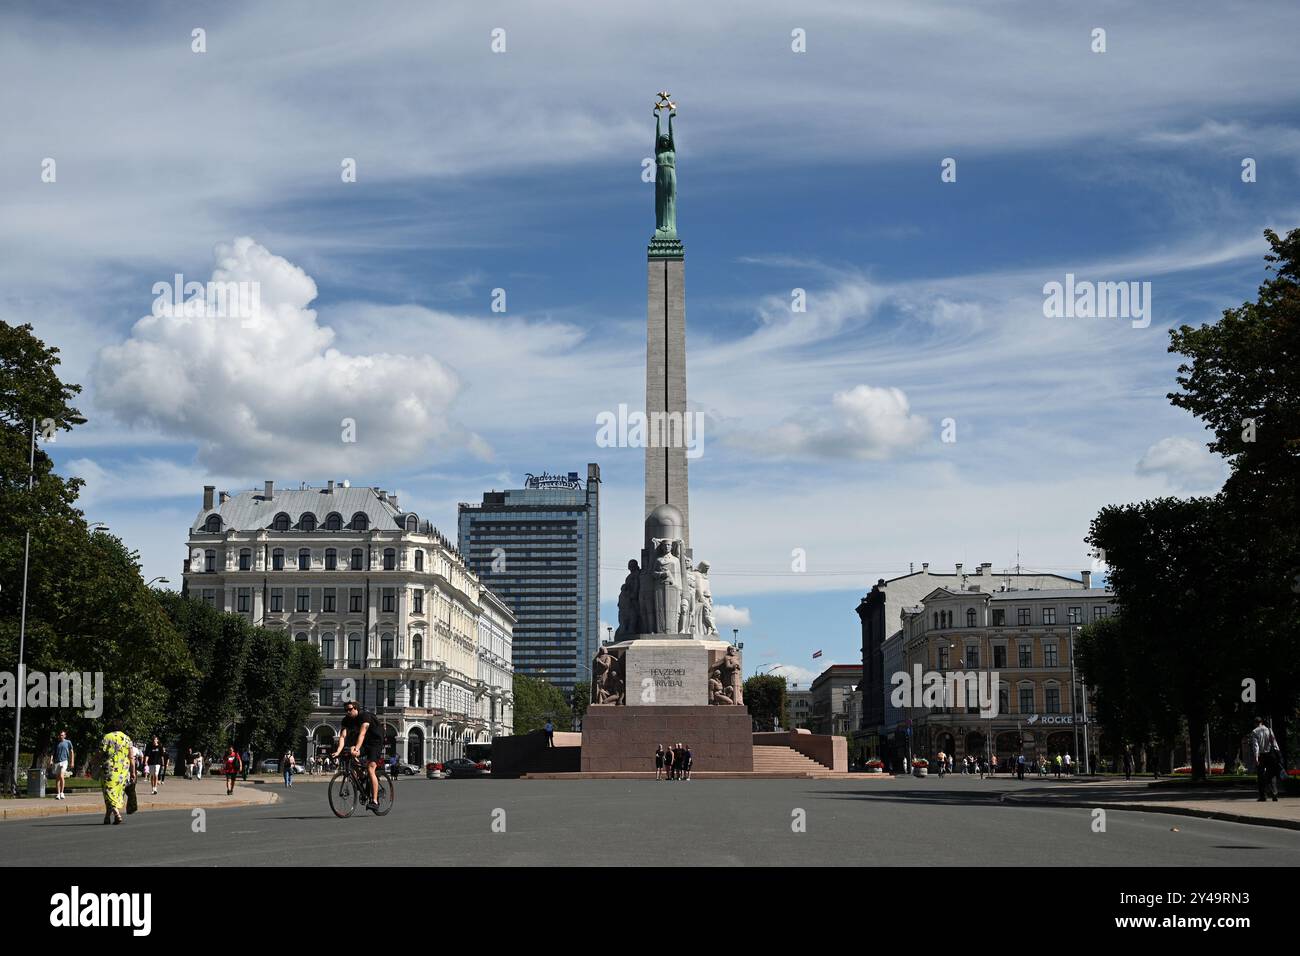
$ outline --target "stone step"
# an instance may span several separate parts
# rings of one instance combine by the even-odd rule
[[[813,773],[827,772],[829,768],[796,751],[790,746],[754,746],[754,767],[756,772],[784,771]]]

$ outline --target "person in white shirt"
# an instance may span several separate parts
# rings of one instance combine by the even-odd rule
[[[1067,777],[1071,774],[1072,760],[1071,756],[1068,751],[1064,754],[1063,761],[1064,770]]]
[[[1264,722],[1263,717],[1257,717],[1255,727],[1251,734],[1251,747],[1256,766],[1258,793],[1258,802],[1266,802],[1266,794],[1271,795],[1274,802],[1278,801],[1278,777],[1280,770],[1280,748],[1272,730]]]

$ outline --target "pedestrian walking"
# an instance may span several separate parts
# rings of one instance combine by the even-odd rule
[[[246,782],[249,770],[249,767],[252,762],[252,755],[251,750],[247,745],[241,755],[242,767],[242,778]]]
[[[1061,754],[1056,754],[1053,758],[1054,775],[1059,779],[1061,777],[1062,767],[1062,758]]]
[[[656,780],[661,779],[663,773],[665,756],[664,749],[662,744],[658,744],[656,750],[654,760],[655,760]]]
[[[134,766],[131,756],[134,747],[131,740],[121,729],[119,724],[111,723],[109,732],[102,738],[100,747],[101,765],[101,786],[106,808],[103,824],[121,824],[124,820],[124,812],[127,806],[127,789],[134,781]]]
[[[1131,781],[1134,768],[1134,760],[1132,750],[1130,746],[1126,746],[1123,755],[1123,768],[1126,781]]]
[[[938,776],[942,777],[944,775],[946,767],[946,753],[940,750],[937,756],[938,768]]]
[[[201,750],[194,751],[194,774],[195,778],[201,780],[202,778],[204,766],[204,758]]]
[[[1266,794],[1272,797],[1273,802],[1277,802],[1279,785],[1278,779],[1281,767],[1281,757],[1280,748],[1273,732],[1261,717],[1256,717],[1255,727],[1251,734],[1251,742],[1252,754],[1255,760],[1258,791],[1258,802],[1266,802]]]
[[[1067,750],[1063,757],[1063,764],[1064,772],[1067,777],[1071,776],[1072,772],[1072,759],[1070,754]]]
[[[1019,780],[1023,781],[1025,776],[1025,771],[1026,759],[1023,753],[1017,756],[1017,776]]]
[[[66,730],[60,730],[54,749],[54,766],[56,781],[56,799],[65,800],[65,776],[69,768],[74,766],[75,756],[72,744],[68,738]]]
[[[148,778],[152,787],[152,794],[157,794],[164,756],[164,750],[157,735],[154,735],[144,753],[144,761],[148,771]]]
[[[227,795],[233,795],[235,784],[242,766],[242,760],[234,745],[230,744],[224,762],[224,774],[226,779]]]
[[[554,725],[548,717],[543,728],[545,735],[546,747],[550,748],[554,748]]]
[[[287,750],[281,759],[281,769],[283,772],[285,787],[293,787],[293,776],[295,768],[295,758],[292,750]]]

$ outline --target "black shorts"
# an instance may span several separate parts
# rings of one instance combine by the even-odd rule
[[[372,762],[379,763],[383,762],[382,752],[383,746],[381,742],[377,741],[372,745],[368,740],[362,744],[360,751],[359,758],[363,763],[368,763]]]

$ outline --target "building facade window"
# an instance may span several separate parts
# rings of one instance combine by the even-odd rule
[[[1057,624],[1056,615],[1056,608],[1048,608],[1046,607],[1042,609],[1042,624],[1046,626],[1051,626]]]
[[[216,554],[215,550],[205,550],[205,556],[204,571],[208,573],[214,573],[216,570]]]
[[[423,613],[424,590],[415,588],[413,596],[413,613],[419,614]]]
[[[334,636],[332,632],[322,633],[320,646],[322,659],[327,667],[332,667],[334,662]]]
[[[396,570],[396,551],[392,548],[386,548],[383,553],[383,570]]]
[[[252,570],[252,557],[251,550],[247,549],[241,549],[239,556],[239,570],[244,571]]]
[[[251,610],[251,593],[249,588],[240,588],[237,592],[237,600],[236,611],[242,613],[249,613]]]
[[[325,549],[325,570],[333,571],[337,569],[337,550],[332,548]]]
[[[275,548],[272,553],[272,570],[279,571],[284,569],[284,550],[280,548]]]
[[[363,570],[363,553],[362,549],[351,549],[350,560],[350,570],[357,571]]]
[[[976,626],[976,612],[974,608],[969,608],[966,613],[966,626],[972,628]]]
[[[369,523],[367,515],[363,512],[354,513],[351,523],[352,530],[359,531],[367,531]]]
[[[364,594],[362,589],[350,589],[349,602],[349,613],[360,613],[363,609]]]
[[[299,521],[299,529],[306,532],[315,531],[317,526],[317,520],[314,513],[309,512],[301,515]]]
[[[1049,686],[1045,688],[1045,712],[1049,714],[1060,714],[1060,690],[1058,686]]]
[[[347,639],[348,653],[348,666],[351,668],[356,668],[361,666],[361,638],[359,633],[355,632],[350,632]]]
[[[334,613],[336,610],[336,592],[334,588],[325,588],[322,593],[322,612],[327,613]]]
[[[221,532],[221,519],[219,515],[210,515],[205,523],[204,530],[207,532]]]
[[[418,667],[423,665],[423,637],[417,633],[412,640],[412,652],[415,664]]]
[[[992,626],[1005,626],[1005,609],[998,608],[992,610]]]
[[[291,525],[291,521],[288,514],[283,512],[276,515],[273,521],[272,530],[279,532],[285,532],[289,531]]]
[[[1097,605],[1093,607],[1093,620],[1096,621],[1106,618],[1108,613],[1108,608],[1104,605]]]
[[[1018,626],[1029,626],[1031,622],[1031,608],[1017,608],[1017,622]]]
[[[390,667],[394,666],[394,638],[393,634],[389,632],[384,632],[381,637],[381,666]]]
[[[1067,612],[1068,616],[1068,623],[1076,625],[1083,623],[1083,618],[1082,607],[1069,607]]]
[[[993,646],[993,666],[997,669],[1001,669],[1007,666],[1006,662],[1007,658],[1005,646]]]
[[[1018,666],[1022,668],[1028,668],[1032,667],[1032,648],[1030,644],[1025,643],[1018,646]]]
[[[381,611],[388,613],[395,612],[395,589],[391,588],[384,588],[382,591],[382,604]]]
[[[1034,709],[1034,691],[1032,686],[1022,686],[1018,688],[1019,698],[1019,712],[1023,714],[1033,713]]]
[[[980,648],[975,645],[971,645],[966,648],[965,665],[967,669],[977,669],[981,666],[980,661]]]
[[[1058,650],[1056,645],[1048,643],[1043,645],[1044,661],[1044,667],[1053,668],[1059,666],[1058,659]]]
[[[306,588],[298,588],[296,598],[296,610],[299,612],[310,612],[310,589]]]
[[[415,553],[415,570],[418,572],[423,572],[424,568],[424,551],[421,549],[417,549]]]
[[[295,634],[295,641],[299,643],[306,643],[309,641],[309,637],[307,633],[300,631]]]
[[[949,667],[949,648],[945,645],[938,648],[938,669],[946,671]]]
[[[300,549],[298,555],[298,569],[303,571],[310,570],[311,566],[311,553],[309,549]]]
[[[325,530],[330,531],[338,531],[342,530],[342,518],[340,514],[336,512],[331,512],[327,517],[325,523]]]
[[[270,611],[274,613],[278,613],[283,611],[283,590],[280,588],[272,588],[270,592]]]

